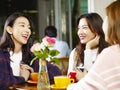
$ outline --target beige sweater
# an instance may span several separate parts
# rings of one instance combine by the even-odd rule
[[[118,45],[115,45],[111,46],[103,50],[96,60],[96,61],[93,66],[85,77],[78,82],[74,84],[68,86],[67,90],[120,90],[120,47]]]

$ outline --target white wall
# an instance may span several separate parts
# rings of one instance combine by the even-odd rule
[[[116,1],[114,0],[88,0],[88,12],[96,12],[101,15],[101,16],[104,20],[105,14],[106,16],[105,9],[111,2]]]

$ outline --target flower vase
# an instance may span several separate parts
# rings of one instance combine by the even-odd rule
[[[50,90],[50,85],[48,73],[47,66],[47,64],[46,60],[39,60],[39,73],[38,77],[37,90]]]

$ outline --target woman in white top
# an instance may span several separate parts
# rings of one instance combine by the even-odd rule
[[[105,41],[105,37],[102,29],[102,25],[103,21],[101,17],[96,13],[87,13],[82,15],[78,18],[77,23],[77,33],[79,37],[80,41],[78,45],[73,49],[70,55],[69,63],[68,74],[68,76],[70,72],[75,70],[77,74],[76,76],[78,80],[82,77],[79,77],[81,73],[80,74],[80,70],[76,69],[76,67],[80,67],[84,66],[84,67],[88,72],[89,70],[92,66],[97,56],[104,48],[108,46],[108,45]]]

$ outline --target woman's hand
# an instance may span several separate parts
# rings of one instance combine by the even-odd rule
[[[20,76],[24,77],[25,81],[27,81],[30,75],[30,74],[29,70],[25,69],[20,69]]]
[[[31,73],[34,72],[33,68],[26,64],[21,64],[20,68],[23,69],[29,70]]]
[[[84,77],[86,75],[87,71],[85,68],[83,72],[80,70],[81,69],[75,68],[76,73],[76,77],[77,81],[78,81]]]
[[[25,81],[27,81],[30,75],[30,73],[34,72],[33,68],[32,68],[26,64],[21,64],[20,67],[20,76],[24,77]]]
[[[95,47],[99,44],[99,40],[100,36],[96,35],[96,37],[88,42],[86,45],[86,49],[91,49]]]

